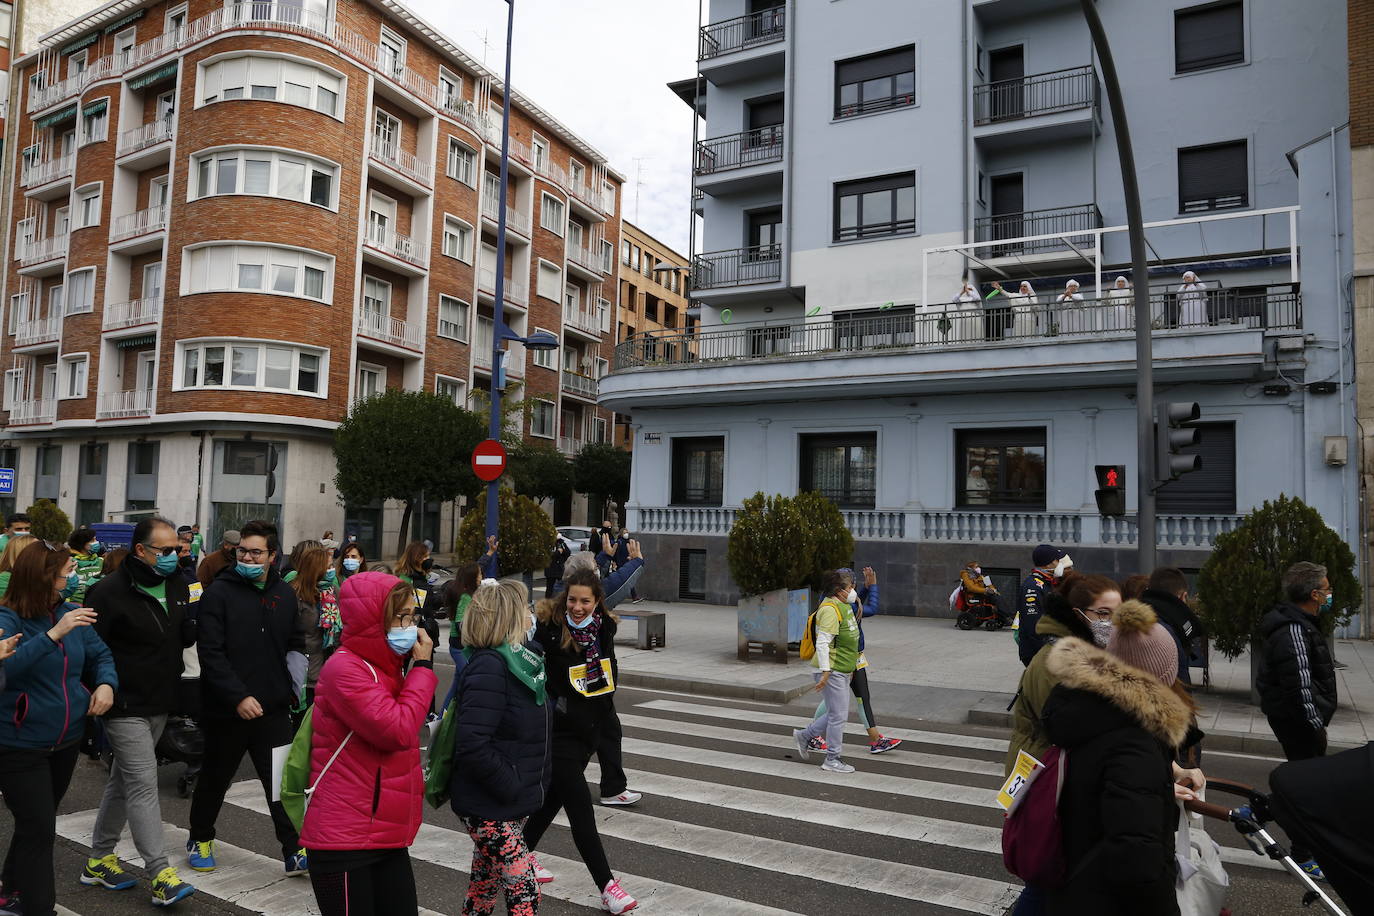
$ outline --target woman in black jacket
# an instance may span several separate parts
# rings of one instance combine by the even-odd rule
[[[1173,785],[1173,756],[1188,733],[1192,716],[1191,700],[1177,680],[1177,653],[1172,639],[1146,604],[1130,600],[1116,610],[1107,652],[1075,637],[1062,637],[1049,649],[1048,670],[1059,681],[1044,705],[1043,722],[1050,741],[1064,750],[1065,779],[1059,805],[1068,881],[1048,894],[1048,914],[1110,913],[1114,916],[1176,916],[1179,912],[1175,890],[1174,836],[1178,814]]]
[[[560,592],[565,571],[566,563],[571,554],[571,550],[560,536],[555,542],[551,552],[550,562],[545,571],[546,585],[545,600],[551,600]]]
[[[491,912],[501,889],[505,889],[508,913],[534,914],[540,896],[533,861],[523,836],[522,821],[543,805],[550,780],[551,758],[549,754],[550,706],[546,701],[544,658],[539,649],[524,643],[529,626],[528,593],[523,584],[510,580],[478,588],[462,621],[466,642],[463,653],[467,661],[459,680],[454,768],[450,786],[452,809],[459,815],[475,846],[464,912]]]
[[[618,618],[604,607],[600,579],[593,570],[579,570],[568,575],[564,591],[555,600],[539,602],[535,638],[544,650],[548,673],[548,689],[554,708],[551,748],[553,763],[551,787],[542,807],[526,823],[524,834],[528,847],[533,851],[560,808],[566,812],[574,842],[600,893],[604,909],[615,915],[634,909],[638,902],[623,891],[611,872],[597,828],[585,770],[608,720],[614,717],[613,695],[618,674],[613,647]],[[539,868],[540,880],[553,880],[553,876]]]

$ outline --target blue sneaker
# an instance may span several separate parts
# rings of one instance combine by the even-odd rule
[[[285,857],[285,872],[288,877],[296,877],[308,875],[308,857],[305,849],[301,848],[294,853]]]
[[[152,885],[152,904],[156,906],[170,906],[190,896],[195,892],[195,888],[181,880],[175,868],[170,866],[163,869],[155,878]]]
[[[1306,874],[1313,879],[1319,881],[1326,881],[1324,873],[1314,858],[1308,860],[1299,864],[1299,868]]]
[[[198,841],[188,840],[186,847],[188,855],[188,864],[193,870],[207,872],[215,870],[216,864],[214,853],[214,840],[197,842]]]
[[[113,890],[123,890],[135,886],[137,881],[119,866],[116,854],[111,854],[100,858],[89,858],[79,880],[83,885],[98,886]]]

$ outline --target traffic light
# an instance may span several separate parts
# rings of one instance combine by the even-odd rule
[[[1195,402],[1159,402],[1157,406],[1156,427],[1156,477],[1161,482],[1174,480],[1183,474],[1201,469],[1201,456],[1181,454],[1182,449],[1198,445],[1200,441],[1200,430],[1190,425],[1200,418],[1200,405]]]
[[[266,500],[270,501],[276,490],[276,477],[275,472],[278,466],[278,453],[274,445],[268,443],[267,450],[266,493]]]
[[[1099,514],[1105,516],[1122,516],[1126,515],[1125,465],[1096,465],[1095,470],[1098,487],[1095,492]]]

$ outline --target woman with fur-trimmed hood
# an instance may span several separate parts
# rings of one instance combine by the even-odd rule
[[[1059,681],[1044,705],[1043,718],[1049,740],[1067,753],[1063,791],[1059,805],[1067,873],[1065,885],[1049,893],[1049,914],[1111,913],[1115,916],[1166,916],[1179,913],[1175,889],[1174,836],[1178,814],[1174,786],[1173,754],[1188,735],[1195,707],[1179,681],[1175,643],[1147,604],[1129,600],[1116,609],[1106,652],[1074,636],[1060,639],[1048,650],[1047,669]]]

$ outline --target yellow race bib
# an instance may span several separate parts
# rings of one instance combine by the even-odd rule
[[[607,686],[589,693],[586,686],[587,667],[585,664],[568,668],[570,684],[576,692],[584,696],[593,697],[608,694],[615,690],[611,663],[609,659],[600,659],[600,664]]]

